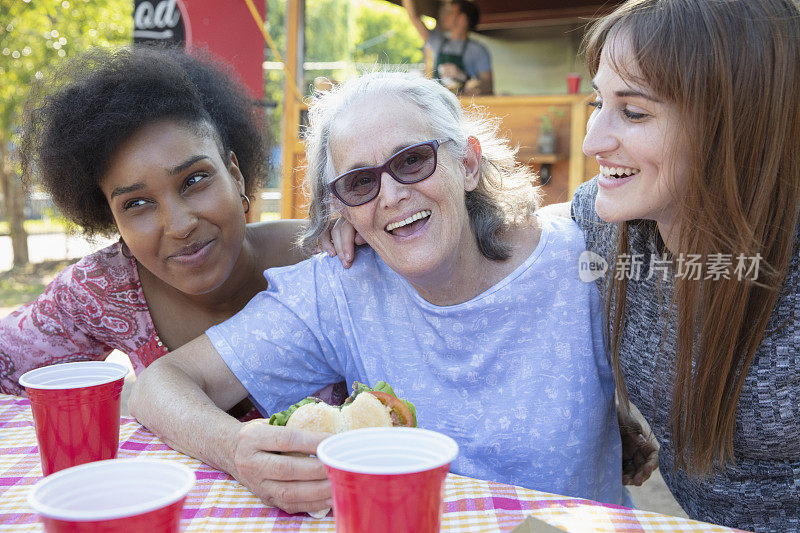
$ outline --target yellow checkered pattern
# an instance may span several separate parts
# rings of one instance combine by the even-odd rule
[[[607,506],[595,502],[564,497],[497,483],[482,481],[451,474],[446,481],[441,530],[448,532],[481,532],[512,531],[528,514],[568,532],[730,532],[735,530],[719,526],[646,512]],[[185,503],[182,524],[183,532],[230,531],[335,532],[333,515],[317,520],[306,515],[288,515],[277,509],[265,506],[246,489],[230,477],[196,460],[171,449],[132,419],[123,418],[120,431],[120,448],[118,456],[122,458],[141,457],[165,459],[181,462],[196,471],[197,480]],[[31,486],[42,477],[31,412],[27,400],[0,394],[0,531],[42,531],[42,525],[27,504],[26,497]]]

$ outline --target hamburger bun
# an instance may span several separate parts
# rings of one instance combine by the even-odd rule
[[[286,426],[291,428],[332,433],[338,433],[354,429],[369,427],[389,427],[393,426],[389,408],[371,394],[359,394],[352,403],[346,405],[340,410],[323,402],[315,403],[308,403],[298,408],[287,421]]]

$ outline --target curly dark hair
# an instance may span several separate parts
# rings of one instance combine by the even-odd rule
[[[251,197],[265,176],[267,165],[266,144],[254,103],[227,68],[203,55],[193,56],[176,49],[135,46],[114,51],[95,49],[80,56],[53,72],[48,80],[34,89],[25,110],[20,151],[23,172],[28,182],[35,181],[49,193],[64,216],[81,227],[87,235],[115,233],[116,229],[111,211],[99,185],[111,157],[118,146],[144,125],[161,120],[174,120],[205,129],[212,129],[224,161],[228,161],[231,150],[236,154],[245,182],[245,193]]]

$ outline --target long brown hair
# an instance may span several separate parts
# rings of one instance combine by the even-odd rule
[[[797,0],[632,0],[596,22],[587,35],[584,46],[590,74],[596,75],[604,45],[622,33],[632,47],[637,73],[626,72],[622,64],[613,65],[622,76],[644,84],[678,109],[690,151],[688,184],[677,200],[678,247],[673,253],[698,254],[706,258],[715,253],[762,257],[758,281],[741,281],[735,276],[717,281],[676,278],[670,312],[677,312],[677,351],[670,420],[676,467],[695,474],[705,474],[733,459],[733,439],[737,402],[750,364],[763,337],[793,252],[800,204],[800,10]],[[607,327],[621,404],[629,405],[618,358],[625,317],[626,280],[609,280],[606,298]],[[628,231],[631,220],[619,224],[617,254],[628,253]]]

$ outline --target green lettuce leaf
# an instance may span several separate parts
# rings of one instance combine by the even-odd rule
[[[416,410],[414,404],[407,400],[403,399],[400,400],[408,407],[412,414],[413,420],[413,427],[418,427],[417,425],[417,421]]]
[[[292,414],[300,407],[309,403],[315,403],[319,401],[314,398],[308,397],[291,406],[287,409],[278,413],[273,414],[269,419],[269,425],[285,426]]]
[[[287,409],[278,413],[273,414],[269,419],[269,425],[285,426],[292,414],[301,406],[310,403],[315,403],[320,401],[314,398],[309,397],[293,405]],[[390,385],[383,381],[378,381],[373,389],[365,384],[358,382],[353,382],[353,394],[345,401],[345,405],[350,404],[359,393],[373,391],[391,394],[393,396],[397,397]],[[412,414],[413,418],[413,426],[417,428],[417,423],[416,410],[414,404],[404,399],[400,400],[408,407]],[[335,406],[340,409],[343,406]]]

